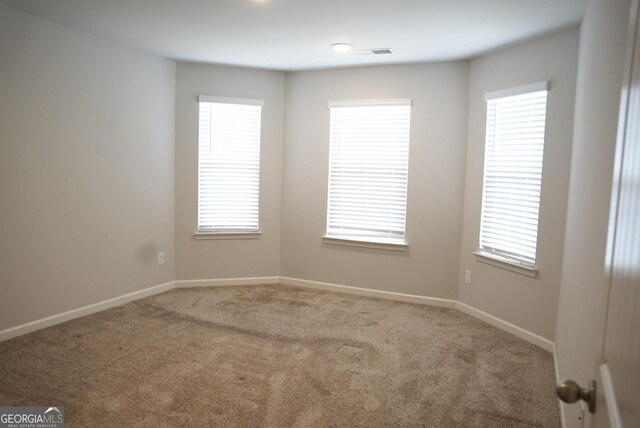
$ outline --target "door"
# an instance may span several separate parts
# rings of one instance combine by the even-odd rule
[[[588,404],[589,412],[582,418],[583,426],[590,428],[640,428],[640,45],[639,0],[633,0],[631,4],[625,69],[621,95],[610,213],[605,264],[608,281],[604,304],[606,309],[603,324],[584,321],[584,325],[594,334],[600,334],[593,329],[601,329],[604,333],[600,350],[595,350],[595,354],[573,356],[576,362],[594,357],[599,365],[592,377],[597,380],[584,388],[570,380],[563,381],[557,388],[558,396],[564,401],[572,403],[581,399]],[[577,426],[574,419],[570,426]]]
[[[593,428],[624,428],[640,427],[640,28],[638,24],[639,2],[635,0],[632,4],[629,32],[627,62],[621,97],[621,104],[613,182],[610,224],[608,236],[607,259],[607,271],[610,276],[609,296],[601,363],[597,375],[596,412],[586,418],[587,425]]]

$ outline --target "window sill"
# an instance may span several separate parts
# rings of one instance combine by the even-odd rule
[[[500,268],[519,274],[531,277],[536,277],[539,271],[538,267],[532,267],[520,264],[520,263],[510,261],[479,251],[472,252],[478,262],[483,263]]]
[[[408,251],[408,244],[404,243],[399,243],[375,241],[369,241],[354,239],[334,237],[326,236],[322,236],[322,242],[326,244],[365,248],[380,249],[394,251]]]
[[[249,232],[208,232],[196,231],[194,234],[194,238],[197,240],[237,240],[256,239],[260,239],[262,233],[261,231]]]

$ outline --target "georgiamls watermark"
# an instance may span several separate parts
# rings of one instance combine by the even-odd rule
[[[0,407],[0,428],[64,428],[64,406],[58,406],[56,407]]]

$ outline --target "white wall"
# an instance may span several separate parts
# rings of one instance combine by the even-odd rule
[[[630,2],[626,0],[592,0],[581,27],[574,133],[564,255],[564,265],[560,292],[556,336],[556,349],[560,376],[585,384],[595,375],[603,337],[608,284],[605,274],[605,256],[617,125]],[[580,426],[577,417],[578,405],[564,405],[568,428]]]
[[[176,166],[176,228],[177,278],[181,280],[275,276],[279,275],[280,245],[280,206],[283,121],[284,73],[280,72],[243,68],[184,63],[178,63],[176,74],[176,136],[175,140]],[[197,228],[198,142],[198,95],[207,95],[264,99],[261,141],[260,225],[262,236],[257,240],[195,240],[193,234]]]
[[[284,159],[281,275],[289,277],[440,298],[456,298],[466,138],[468,75],[468,62],[371,67],[307,72],[286,73],[286,107]],[[410,248],[408,253],[321,244],[321,237],[325,234],[329,140],[329,100],[408,98],[413,100],[410,149],[407,219],[407,238]]]
[[[172,280],[174,276],[174,223],[173,154],[175,64],[4,6],[0,7],[0,330]],[[157,262],[157,251],[165,251],[166,263],[160,267]]]
[[[0,240],[0,329],[23,323],[171,280],[283,276],[462,301],[543,336],[553,338],[560,275],[567,190],[578,32],[573,30],[486,55],[473,61],[370,67],[293,73],[200,64],[174,63],[2,6],[0,10],[0,56],[7,59],[0,68],[0,179]],[[376,98],[413,98],[407,225],[408,253],[327,245],[320,241],[325,231],[328,160],[329,101]],[[483,92],[546,79],[551,81],[541,216],[540,277],[533,280],[477,263],[471,256],[477,241],[480,207],[485,114]],[[261,238],[257,240],[194,240],[197,217],[197,96],[201,94],[264,99],[261,162]],[[473,269],[473,286],[461,285],[464,268]],[[157,266],[157,251],[165,251],[167,264]]]
[[[459,275],[459,300],[467,304],[539,335],[550,340],[554,340],[558,296],[562,266],[562,255],[572,134],[578,43],[578,28],[495,52],[471,61],[468,134],[464,222]],[[537,257],[536,263],[540,269],[538,277],[532,278],[478,262],[472,252],[478,249],[482,196],[486,111],[484,93],[545,80],[550,82],[548,99]],[[464,269],[472,270],[472,285],[464,284]]]

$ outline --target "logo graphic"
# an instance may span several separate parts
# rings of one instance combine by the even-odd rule
[[[55,407],[0,407],[0,428],[64,428],[64,406],[59,406]]]

